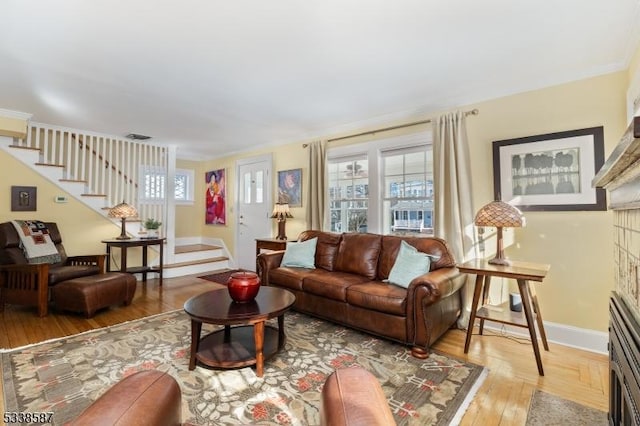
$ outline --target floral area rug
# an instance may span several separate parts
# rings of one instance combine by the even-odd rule
[[[190,320],[183,311],[174,311],[98,330],[12,350],[1,353],[5,406],[6,412],[53,412],[52,424],[60,425],[74,418],[111,386],[124,377],[143,369],[156,369],[170,373],[180,384],[183,403],[182,422],[199,425],[265,424],[318,425],[320,393],[325,380],[335,369],[359,365],[370,371],[379,379],[398,425],[443,425],[457,422],[487,372],[481,367],[435,353],[425,360],[414,359],[406,347],[294,312],[285,314],[286,344],[281,351],[265,362],[264,377],[258,378],[251,367],[233,370],[219,370],[199,366],[189,372]],[[204,325],[202,330],[215,330],[213,326]]]

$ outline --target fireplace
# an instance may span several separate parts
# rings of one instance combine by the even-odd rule
[[[610,390],[609,421],[610,425],[640,425],[640,117],[635,117],[619,143],[593,180],[593,186],[606,188],[609,193],[610,207],[614,212],[614,233],[615,288],[610,300],[609,348],[610,368]]]

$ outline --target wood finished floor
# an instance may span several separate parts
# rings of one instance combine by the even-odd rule
[[[473,336],[468,354],[463,353],[465,333],[461,330],[451,330],[436,343],[435,349],[445,353],[489,368],[489,373],[463,418],[461,425],[524,425],[533,391],[537,389],[604,411],[608,411],[608,357],[550,343],[550,351],[542,353],[545,377],[538,375],[530,342],[522,342],[500,336]],[[139,283],[132,305],[125,307],[115,307],[98,312],[93,319],[54,311],[44,318],[38,318],[33,309],[8,305],[0,317],[0,348],[7,349],[74,334],[181,308],[186,300],[192,296],[218,285],[192,276],[165,279],[163,287],[159,287],[156,279],[151,279],[145,284]],[[0,408],[4,409],[2,396],[0,400]]]

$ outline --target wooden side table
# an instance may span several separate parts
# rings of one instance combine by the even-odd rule
[[[121,251],[121,260],[120,271],[131,273],[142,273],[143,282],[146,282],[148,272],[154,272],[158,273],[159,279],[159,286],[162,286],[163,270],[163,248],[166,238],[133,238],[125,240],[113,239],[102,240],[106,245],[107,254],[106,269],[107,272],[111,271],[111,247],[119,247]],[[127,249],[130,247],[142,247],[142,265],[134,267],[127,267]],[[159,245],[159,264],[155,267],[148,266],[148,246]]]
[[[476,274],[474,293],[469,324],[466,337],[464,353],[468,352],[476,317],[480,319],[479,330],[481,336],[483,333],[484,321],[488,320],[525,328],[529,330],[539,374],[544,377],[544,372],[538,343],[534,320],[537,323],[545,351],[549,350],[541,313],[534,287],[528,281],[542,282],[550,268],[550,265],[517,261],[513,261],[510,266],[493,265],[484,260],[476,259],[457,266],[462,273]],[[490,285],[491,276],[516,279],[522,300],[523,312],[514,312],[510,310],[508,301],[492,309],[486,306]],[[481,294],[483,298],[482,306],[478,306]]]
[[[274,238],[262,238],[260,239],[256,239],[256,257],[261,253],[261,249],[270,250],[285,250],[286,248],[287,240],[281,240]]]

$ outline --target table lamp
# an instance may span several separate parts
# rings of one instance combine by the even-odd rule
[[[136,208],[128,204],[123,201],[123,202],[109,209],[108,216],[115,218],[121,218],[122,223],[121,228],[121,233],[116,239],[120,240],[124,240],[131,239],[131,237],[127,235],[125,222],[127,218],[132,217],[136,217],[138,214]]]
[[[275,239],[282,240],[286,240],[285,225],[287,218],[293,218],[290,212],[288,203],[276,203],[271,217],[277,219],[278,225],[278,235]]]
[[[521,211],[515,207],[503,201],[493,201],[480,209],[476,214],[474,222],[476,226],[488,226],[497,228],[497,245],[496,256],[487,263],[497,265],[502,265],[507,266],[512,264],[505,256],[504,253],[502,227],[520,227],[525,226],[526,222],[524,217]]]

